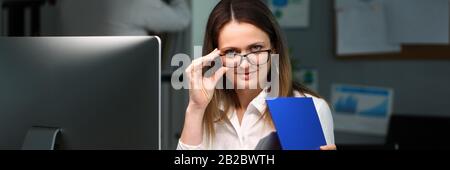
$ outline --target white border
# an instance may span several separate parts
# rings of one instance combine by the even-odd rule
[[[162,79],[161,70],[161,64],[162,52],[161,41],[160,37],[156,36],[152,36],[157,39],[158,43],[158,56],[158,78],[158,150],[162,150],[162,127],[161,129],[162,125],[161,116],[162,118],[161,111],[161,77]]]

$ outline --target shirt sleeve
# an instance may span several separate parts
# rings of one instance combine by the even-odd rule
[[[334,126],[333,122],[332,113],[328,104],[325,100],[321,99],[317,99],[313,102],[315,102],[316,108],[321,124],[324,134],[327,144],[328,145],[330,145],[335,144],[334,133]]]
[[[193,145],[189,145],[185,144],[180,140],[178,141],[177,150],[201,150],[203,149],[202,144],[194,146]]]

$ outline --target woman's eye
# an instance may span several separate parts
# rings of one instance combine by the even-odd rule
[[[253,46],[252,48],[251,46],[251,51],[254,52],[262,50],[262,46]]]
[[[236,57],[234,56],[238,53],[236,51],[230,50],[228,51],[226,51],[225,54],[226,57]]]

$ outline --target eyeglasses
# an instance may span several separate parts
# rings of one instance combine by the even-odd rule
[[[232,53],[222,54],[220,55],[223,63],[223,66],[231,68],[236,68],[240,66],[244,58],[246,58],[249,63],[253,65],[259,66],[268,63],[270,54],[272,50],[268,49],[270,50],[263,50],[252,52],[245,54],[241,55],[237,53]]]

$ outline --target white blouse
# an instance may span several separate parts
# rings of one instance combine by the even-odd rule
[[[231,125],[222,121],[214,124],[215,129],[216,131],[214,140],[210,140],[205,131],[203,134],[203,141],[200,145],[194,146],[184,144],[180,139],[176,150],[253,150],[261,139],[275,131],[275,129],[268,124],[265,120],[260,118],[266,109],[266,98],[267,94],[264,89],[257,97],[252,100],[243,116],[242,122],[240,125],[235,112],[229,114],[229,118]],[[312,98],[318,114],[326,141],[328,146],[334,143],[333,121],[331,111],[326,101],[308,94],[305,95]],[[306,97],[298,92],[294,92],[296,97]]]

